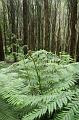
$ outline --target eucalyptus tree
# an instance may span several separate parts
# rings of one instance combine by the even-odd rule
[[[79,62],[79,32],[78,35],[78,39],[77,44],[76,55],[76,61]]]
[[[3,34],[4,38],[5,50],[5,54],[7,54],[7,36],[8,32],[7,34],[8,30],[7,20],[8,22],[7,17],[7,9],[6,4],[7,6],[7,1],[3,0],[2,0],[2,4],[3,10],[2,9],[3,13]]]
[[[30,22],[31,26],[31,32],[30,30],[31,34],[31,43],[30,41],[31,46],[31,50],[35,50],[36,46],[35,31],[35,1],[33,0],[31,2],[31,22],[30,20],[31,24]]]
[[[3,40],[2,33],[1,24],[0,26],[0,61],[4,61],[4,53],[3,44]]]
[[[26,45],[28,44],[28,18],[26,17],[28,17],[27,13],[28,15],[28,7],[27,0],[23,0],[23,44]]]
[[[67,8],[67,13],[66,20],[67,18],[66,24],[67,24],[66,37],[66,43],[65,50],[68,54],[69,53],[70,45],[70,4],[69,0],[68,0],[66,6],[67,6],[66,10]]]
[[[70,15],[71,13],[70,22],[70,28],[71,30],[70,43],[71,41],[70,46],[70,55],[74,58],[75,58],[76,48],[76,42],[77,36],[76,38],[77,34],[76,32],[77,18],[77,0],[70,0]]]
[[[4,54],[3,41],[2,26],[3,23],[2,18],[2,9],[3,9],[2,5],[2,1],[0,1],[0,17],[1,15],[0,20],[0,61],[4,61],[5,57]]]
[[[50,18],[49,13],[49,4],[48,0],[44,0],[44,14],[45,26],[44,24],[45,28],[45,49],[49,51],[50,47],[50,25],[49,16]]]
[[[10,8],[10,16],[11,28],[11,32],[14,34],[16,34],[15,26],[16,28],[15,23],[15,1],[13,0],[9,0],[10,4],[9,8],[10,6],[9,10]]]
[[[38,0],[36,0],[37,13],[37,33],[38,45],[38,49],[41,49],[42,47],[42,46],[41,43],[42,45],[41,40],[41,28],[40,30],[41,26],[41,6]]]
[[[57,7],[58,9],[58,4],[57,0],[52,1],[52,0],[51,1],[51,50],[54,54],[56,50],[56,41],[55,36],[56,38],[55,34],[56,36],[56,28],[57,18],[57,13],[58,11]]]
[[[79,61],[79,10],[78,8],[78,10],[77,14],[78,12],[77,20],[77,39],[78,37],[77,42],[76,55],[76,59],[78,63]],[[79,0],[78,1],[78,6],[77,4],[78,7],[79,9],[79,4]]]
[[[56,17],[58,17],[58,20],[57,18],[58,22],[57,33],[57,44],[56,42],[57,45],[56,52],[58,55],[61,50],[60,48],[61,46],[61,0],[60,0],[58,1],[57,1],[56,5],[57,3],[56,7],[57,5],[56,10],[57,11],[59,12],[58,13]],[[56,30],[55,33],[56,35]],[[59,10],[57,10],[57,9],[58,9]],[[56,20],[56,22],[57,22],[57,21]]]

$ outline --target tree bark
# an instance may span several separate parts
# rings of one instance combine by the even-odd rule
[[[56,52],[58,56],[59,54],[59,53],[61,50],[61,31],[60,20],[60,16],[59,18],[59,25],[57,37],[57,51]]]
[[[56,28],[57,14],[57,6],[58,6],[55,0],[55,5],[54,12],[53,16],[51,16],[53,20],[52,21],[52,35],[51,46],[51,50],[54,54],[56,50],[56,42],[55,38]],[[53,11],[52,10],[52,12],[53,12]]]
[[[7,33],[6,35],[7,29],[7,21],[6,12],[6,8],[5,1],[2,1],[3,9],[3,28],[4,38],[4,42],[5,46],[4,44],[5,48],[5,53],[7,56],[7,38],[6,40]]]
[[[1,25],[0,27],[0,61],[4,61],[5,58],[4,55],[3,42],[2,34]]]
[[[36,46],[35,35],[35,22],[34,11],[34,7],[32,2],[32,11],[31,24],[31,38],[30,45],[31,43],[30,47],[31,45],[31,50],[35,50]]]
[[[79,32],[78,35],[78,40],[77,45],[76,56],[76,61],[79,62]]]
[[[14,1],[12,0],[10,0],[10,4],[11,8],[10,8],[11,20],[11,32],[14,34],[16,34],[15,25],[15,12]]]
[[[70,45],[70,5],[69,0],[68,0],[67,7],[67,28],[66,39],[66,43],[65,50],[68,54],[69,53]]]
[[[45,24],[45,48],[48,52],[50,49],[50,27],[49,14],[49,6],[48,8],[49,4],[48,6],[48,0],[44,0],[44,10]]]
[[[70,54],[72,58],[75,58],[76,48],[76,31],[77,17],[77,0],[70,0],[70,7],[71,11],[70,9],[71,16],[70,21],[71,32],[70,41],[71,42],[70,45]]]
[[[37,6],[37,27],[38,33],[37,31],[38,41],[38,50],[42,49],[41,45],[42,47],[41,43],[42,45],[40,37],[41,30],[40,32],[41,28],[40,30],[41,26],[41,6],[40,6],[38,1],[36,1],[37,3],[36,2]]]
[[[28,18],[27,20],[28,14],[27,16],[28,12],[28,8],[27,10],[28,5],[27,4],[27,0],[23,0],[23,37],[24,35],[23,40],[23,44],[26,45],[28,44]]]

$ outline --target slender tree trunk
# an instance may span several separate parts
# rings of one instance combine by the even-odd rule
[[[77,45],[76,56],[76,61],[79,62],[79,32],[78,35],[78,40]]]
[[[14,0],[10,0],[10,8],[11,22],[11,31],[12,35],[11,38],[12,42],[11,40],[12,44],[12,49],[11,47],[14,59],[14,62],[17,62],[17,50],[16,39],[17,41],[16,37],[17,33],[16,35],[16,30],[15,17],[15,1]]]
[[[67,28],[66,39],[66,43],[65,50],[68,54],[69,53],[70,43],[70,9],[69,0],[68,0],[67,9]]]
[[[2,34],[1,25],[0,27],[0,61],[4,61],[5,58],[4,55],[3,42]]]
[[[31,31],[30,32],[31,32],[30,48],[31,47],[31,50],[35,50],[36,47],[36,41],[35,41],[35,18],[34,18],[34,7],[32,2]],[[33,1],[32,1],[33,2]]]
[[[71,11],[70,9],[71,16],[70,21],[71,26],[70,24],[71,30],[71,32],[70,43],[71,41],[70,46],[70,56],[71,54],[72,58],[75,58],[76,46],[76,31],[77,17],[77,0],[70,0],[70,7]]]
[[[15,9],[14,0],[10,0],[10,5],[11,9],[10,7],[11,20],[11,32],[14,34],[16,34],[15,25]]]
[[[35,43],[34,30],[34,15],[31,22],[31,44],[30,42],[31,46],[31,50],[35,50]]]
[[[56,50],[57,54],[58,56],[59,54],[59,53],[61,49],[60,50],[61,44],[61,31],[60,20],[60,16],[59,19],[59,25],[57,37],[57,52]]]
[[[28,9],[27,0],[23,0],[23,44],[26,45],[28,44],[28,17],[27,19],[28,15]]]
[[[56,50],[56,42],[55,37],[56,29],[55,31],[56,27],[57,15],[57,4],[55,0],[55,2],[54,15],[50,17],[54,17],[51,19],[53,19],[52,24],[52,37],[51,46],[51,50],[54,54]],[[52,12],[53,12],[53,11],[52,10]]]
[[[7,29],[6,31],[7,26],[7,22],[6,13],[6,6],[4,1],[2,1],[3,9],[3,28],[4,32],[3,30],[4,34],[4,39],[5,49],[5,53],[7,56],[7,44],[6,33]]]
[[[43,12],[43,6],[41,6],[41,23],[40,28],[41,26],[40,30],[40,34],[41,44],[41,49],[44,49],[44,23],[43,25],[44,21],[44,18],[42,10]]]
[[[17,35],[17,40],[19,37],[19,16],[20,18],[19,13],[19,7],[20,5],[19,0],[17,0],[17,29],[16,27]]]
[[[48,0],[44,0],[44,10],[45,24],[45,48],[48,52],[50,49],[50,27],[49,14],[49,6],[48,8],[49,4],[48,6]]]
[[[40,34],[41,30],[40,32],[41,28],[40,30],[41,26],[41,5],[40,7],[38,0],[37,3],[37,27],[38,33],[37,31],[38,41],[38,50],[42,48],[41,45],[42,47],[41,43]]]

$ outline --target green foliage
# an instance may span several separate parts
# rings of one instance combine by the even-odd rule
[[[5,101],[0,98],[0,120],[16,120],[14,112],[10,105],[8,105]]]
[[[8,67],[12,64],[8,63],[7,63],[3,61],[1,62],[0,63],[0,69]]]
[[[60,56],[61,59],[61,63],[66,64],[68,64],[74,62],[76,61],[72,59],[69,54],[68,54],[64,52],[60,52],[59,58]]]
[[[8,104],[9,104],[15,108],[18,113],[19,118],[22,120],[35,120],[33,119],[42,120],[44,116],[46,120],[78,120],[79,116],[78,114],[79,110],[79,89],[78,87],[79,63],[71,63],[70,57],[65,55],[65,58],[61,53],[61,58],[59,55],[59,57],[51,53],[44,50],[39,50],[41,51],[34,52],[28,55],[27,58],[19,62],[12,65],[7,68],[4,68],[0,70],[0,95],[3,97],[0,97],[8,102]],[[48,118],[45,117],[48,116]]]

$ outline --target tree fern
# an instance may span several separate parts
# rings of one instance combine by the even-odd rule
[[[76,83],[78,82],[79,74],[79,63],[70,63],[71,61],[71,59],[65,55],[65,60],[62,56],[62,53],[59,57],[51,53],[44,50],[40,50],[31,54],[31,56],[28,55],[27,59],[25,59],[19,62],[14,64],[7,68],[4,68],[0,70],[0,94],[2,99],[4,99],[12,106],[16,109],[20,117],[20,119],[25,120],[29,120],[40,119],[42,120],[42,116],[43,116],[47,113],[49,114],[49,118],[53,120],[53,119],[58,120],[76,120],[78,117],[78,104],[79,102],[77,98],[76,100],[74,99],[79,97],[78,96],[76,93],[78,93],[78,88]],[[40,82],[38,78],[38,76],[40,78]],[[66,61],[67,59],[67,63]],[[76,113],[75,111],[76,109]]]
[[[78,100],[79,102],[78,98],[76,101],[72,101],[71,103],[67,103],[69,104],[62,110],[64,111],[61,111],[57,116],[56,115],[54,120],[75,120],[75,118],[78,119],[78,116],[77,116],[79,113],[79,104]]]

